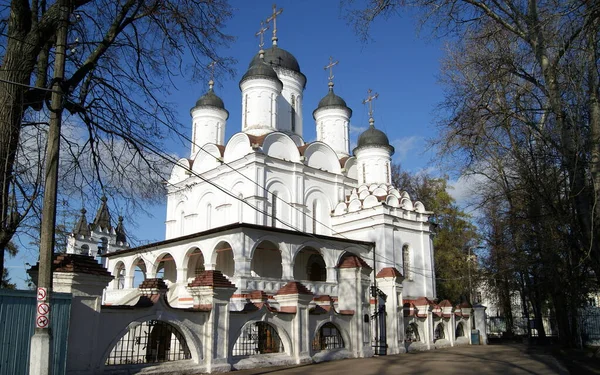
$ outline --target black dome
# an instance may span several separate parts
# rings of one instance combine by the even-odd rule
[[[344,107],[348,108],[346,103],[342,98],[338,96],[334,93],[332,88],[331,88],[326,96],[321,99],[317,107],[317,108],[328,107]]]
[[[281,83],[278,77],[276,72],[274,71],[272,67],[267,64],[259,58],[257,61],[252,60],[254,63],[250,65],[248,69],[240,81],[240,83],[249,78],[254,77],[261,77],[269,79],[275,80]]]
[[[292,54],[287,51],[276,46],[272,46],[274,47],[269,48],[264,51],[264,62],[269,65],[275,66],[279,66],[296,72],[301,73],[300,67],[298,61]],[[252,66],[257,62],[261,60],[259,54],[256,54],[253,58],[249,65],[250,68]]]
[[[209,106],[216,107],[221,109],[225,109],[223,100],[215,94],[213,90],[212,91],[212,87],[206,94],[201,97],[200,97],[196,103],[196,107],[205,106]]]
[[[370,125],[369,128],[360,135],[357,142],[357,148],[365,147],[370,146],[387,147],[394,151],[394,148],[389,144],[389,140],[385,133],[377,129],[372,125]]]

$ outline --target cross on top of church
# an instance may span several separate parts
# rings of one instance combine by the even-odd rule
[[[261,21],[261,27],[257,33],[254,35],[260,37],[260,41],[259,46],[260,50],[262,50],[264,45],[264,33],[269,29],[269,25],[265,26],[265,22],[263,21]]]
[[[277,31],[276,20],[277,16],[281,14],[283,11],[283,7],[278,10],[276,4],[273,4],[273,8],[272,6],[273,11],[272,15],[267,18],[266,21],[268,23],[272,21],[273,21],[273,35],[272,39],[273,45],[277,45],[277,41],[278,39],[276,35]]]
[[[370,89],[368,89],[368,94],[367,98],[363,100],[363,104],[369,103],[369,121],[372,125],[373,119],[373,109],[372,104],[373,100],[377,99],[379,95],[376,93],[372,95],[372,90]]]
[[[210,70],[210,76],[209,85],[209,89],[212,90],[214,85],[214,78],[215,68],[217,63],[218,62],[214,60],[207,66]]]
[[[333,62],[333,59],[330,55],[329,60],[329,64],[323,68],[326,70],[329,69],[329,78],[328,76],[329,84],[328,82],[329,87],[333,87],[333,77],[334,79],[333,71],[333,67],[339,63],[339,61],[337,61]]]

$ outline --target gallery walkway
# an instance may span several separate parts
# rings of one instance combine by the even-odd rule
[[[424,352],[360,359],[352,359],[286,368],[282,367],[275,367],[231,372],[232,375],[243,375],[316,374],[322,375],[357,374],[365,375],[388,374],[408,374],[412,375],[427,374],[500,374],[504,375],[521,374],[569,374],[568,370],[557,360],[544,350],[517,344],[511,345],[465,346]]]

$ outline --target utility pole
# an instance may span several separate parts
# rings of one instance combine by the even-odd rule
[[[46,151],[45,179],[40,238],[40,249],[37,297],[37,308],[35,324],[35,331],[31,341],[29,375],[46,375],[51,374],[53,353],[52,348],[52,339],[50,330],[51,308],[50,301],[52,286],[52,262],[55,237],[56,207],[60,136],[62,122],[63,104],[63,89],[66,54],[66,46],[69,17],[70,0],[60,0],[60,8],[55,51],[54,74],[51,98],[49,127]]]

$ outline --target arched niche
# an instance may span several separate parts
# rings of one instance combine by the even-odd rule
[[[214,144],[206,144],[199,150],[194,159],[192,167],[192,171],[196,173],[200,174],[213,169],[217,167],[221,164],[221,150]]]
[[[111,349],[104,363],[108,367],[131,366],[131,364],[140,364],[187,360],[191,359],[192,355],[184,336],[177,327],[165,321],[157,320],[151,320],[142,322],[132,322],[128,327],[126,332],[115,344]]]
[[[184,180],[188,178],[190,171],[191,167],[190,162],[187,158],[183,158],[178,160],[178,162],[173,166],[169,180],[169,184],[175,184]]]
[[[292,139],[286,134],[278,132],[273,132],[266,136],[263,142],[262,148],[264,153],[273,158],[274,158],[296,162],[300,162],[300,154],[298,150],[298,147]]]
[[[252,149],[250,140],[245,133],[237,133],[231,137],[226,146],[225,151],[223,157],[225,163],[227,163],[240,159],[246,155],[254,152],[254,150]]]
[[[188,280],[193,279],[197,276],[201,274],[205,269],[205,262],[203,252],[197,247],[193,247],[187,251],[185,260],[187,263],[187,273],[186,277]]]
[[[235,263],[233,250],[230,244],[225,241],[220,241],[217,245],[214,250],[216,254],[215,269],[219,271],[225,275],[229,277],[233,277],[235,272]]]
[[[282,257],[281,252],[277,245],[269,241],[261,241],[254,250],[251,262],[251,271],[253,276],[260,277],[281,279],[282,275]]]
[[[445,329],[444,324],[443,322],[439,322],[436,326],[434,332],[434,340],[432,341],[436,342],[438,340],[445,339]]]
[[[285,348],[276,327],[266,322],[259,321],[255,322],[249,322],[244,325],[232,348],[232,357],[243,356],[248,356],[260,354],[282,353],[285,352]]]
[[[312,188],[307,191],[304,200],[306,206],[309,214],[304,216],[305,218],[305,231],[309,233],[331,235],[330,222],[330,217],[332,209],[330,199],[320,189]]]
[[[327,145],[321,142],[315,142],[308,145],[308,146],[304,152],[305,162],[307,166],[318,169],[321,169],[332,173],[341,174],[341,167],[336,153]]]
[[[419,331],[417,324],[413,322],[413,323],[408,324],[405,331],[405,341],[408,342],[421,342],[420,338]]]
[[[340,330],[337,325],[336,325],[331,322],[325,322],[317,331],[313,339],[312,344],[312,348],[313,352],[319,352],[317,351],[339,349],[346,347]]]
[[[464,326],[462,322],[459,322],[456,327],[455,333],[455,337],[457,338],[461,337],[465,337],[465,333]]]
[[[290,228],[283,223],[290,223],[291,213],[292,207],[289,205],[291,194],[289,189],[284,182],[278,179],[271,179],[266,184],[266,192],[265,192],[268,204],[268,212],[267,225],[282,228],[288,229]]]
[[[177,279],[177,268],[176,263],[173,256],[169,253],[164,253],[159,256],[154,263],[155,265],[155,277],[160,278],[171,283],[176,283]]]
[[[320,252],[312,247],[305,247],[297,253],[294,262],[294,280],[321,281],[327,281],[327,271],[326,264]]]

